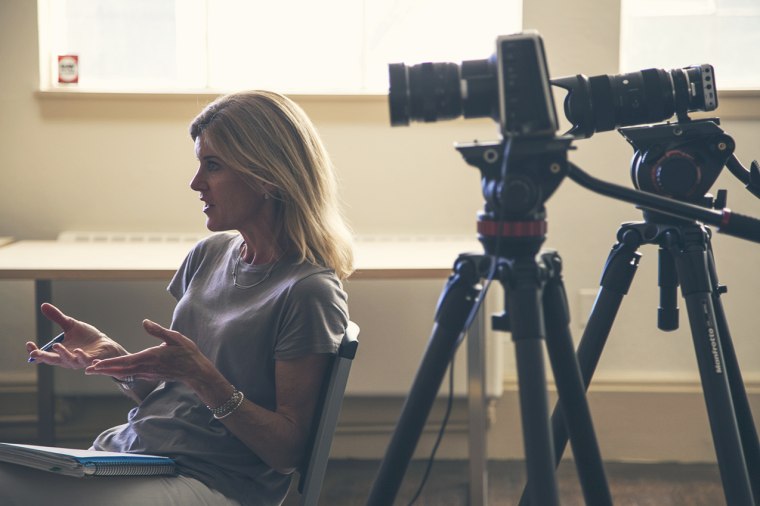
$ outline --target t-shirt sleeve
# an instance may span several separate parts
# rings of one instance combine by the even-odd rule
[[[202,247],[202,243],[198,243],[187,255],[178,269],[166,289],[178,302],[187,290],[191,280],[197,267],[197,258],[200,257],[199,251]]]
[[[291,287],[275,346],[274,356],[276,360],[292,359],[315,353],[336,353],[348,324],[347,297],[337,277],[331,272],[322,272],[313,274],[301,280]]]

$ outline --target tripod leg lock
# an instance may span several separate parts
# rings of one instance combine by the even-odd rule
[[[459,325],[466,320],[471,308],[481,291],[479,283],[484,262],[489,258],[482,255],[460,255],[454,266],[454,271],[448,280],[447,284],[438,301],[435,316],[435,321],[442,325]]]
[[[540,301],[541,290],[546,278],[546,269],[540,267],[533,256],[524,256],[512,261],[503,260],[500,265],[499,273],[500,281],[505,291],[506,314],[519,315],[519,319],[510,319],[510,328],[513,340],[522,339],[544,339],[546,335],[543,320]],[[522,325],[518,322],[538,322],[538,328]],[[504,323],[495,319],[494,323]]]
[[[614,245],[607,259],[604,267],[600,285],[607,290],[623,295],[627,294],[639,264],[642,255],[637,251],[642,243],[641,235],[635,229],[628,229],[620,233],[618,239],[619,242]]]
[[[557,251],[549,250],[541,254],[541,265],[545,267],[547,279],[544,288],[542,298],[545,307],[553,307],[552,321],[546,321],[546,327],[550,329],[553,327],[560,329],[567,327],[570,323],[570,314],[569,305],[566,292],[562,278],[562,260]],[[551,337],[551,329],[549,334]]]

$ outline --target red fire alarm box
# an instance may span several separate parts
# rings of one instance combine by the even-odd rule
[[[78,55],[58,55],[58,82],[66,84],[78,83],[79,72],[78,59]]]

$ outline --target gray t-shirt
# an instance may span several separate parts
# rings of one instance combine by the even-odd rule
[[[246,398],[270,410],[275,410],[275,361],[299,358],[308,354],[336,352],[348,322],[346,295],[333,270],[284,258],[274,265],[252,266],[238,261],[242,239],[238,234],[214,234],[199,243],[188,255],[167,289],[178,299],[171,327],[194,341],[230,383],[243,392]],[[127,423],[105,431],[93,442],[93,448],[100,450],[168,455],[177,460],[181,474],[193,477],[243,504],[268,505],[280,504],[287,492],[291,476],[281,474],[269,467],[217,420],[191,390],[181,382],[163,382],[129,413]],[[237,285],[233,284],[232,269],[236,269]]]

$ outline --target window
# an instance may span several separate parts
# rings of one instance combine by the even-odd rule
[[[621,41],[621,72],[628,72],[654,67],[670,69],[705,63],[714,65],[718,90],[741,89],[760,89],[760,67],[752,60],[760,47],[760,3],[756,0],[622,0]]]
[[[496,36],[522,30],[522,0],[471,0],[464,5],[451,6],[435,0],[296,0],[278,2],[243,0],[39,0],[41,88],[48,89],[72,87],[95,91],[167,91],[200,90],[221,91],[244,88],[270,88],[289,93],[316,94],[387,93],[387,64],[392,62],[451,61],[486,58],[494,52]],[[77,83],[59,82],[59,56],[75,55],[76,79],[63,78]]]

